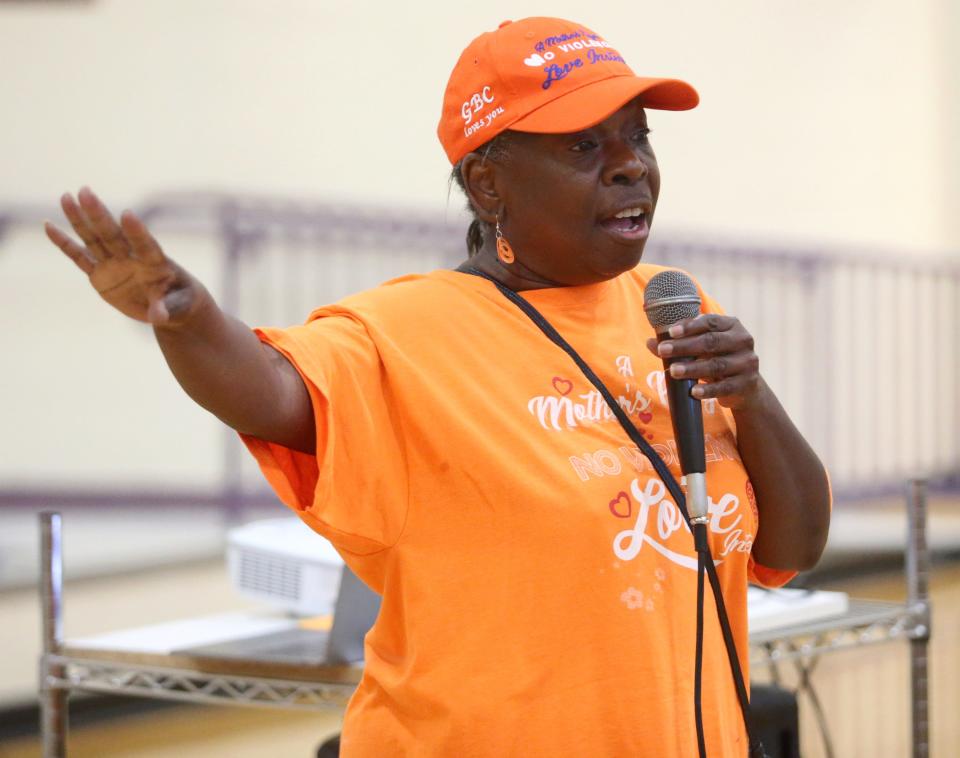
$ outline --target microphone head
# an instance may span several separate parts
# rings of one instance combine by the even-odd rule
[[[674,270],[666,270],[657,274],[650,279],[644,290],[644,309],[650,323],[658,333],[666,331],[671,325],[679,321],[695,317],[700,313],[701,302],[697,288],[692,279],[682,271]]]

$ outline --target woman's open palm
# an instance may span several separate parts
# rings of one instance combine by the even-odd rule
[[[68,192],[61,197],[61,206],[72,227],[84,244],[80,245],[48,221],[45,230],[50,240],[68,256],[88,277],[92,286],[105,301],[129,317],[155,325],[174,325],[185,319],[198,299],[199,282],[165,255],[142,221],[131,211],[125,211],[117,222],[107,208],[89,188],[85,187],[78,192],[76,201]]]

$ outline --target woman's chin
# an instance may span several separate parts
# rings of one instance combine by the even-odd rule
[[[617,252],[618,254],[603,260],[596,270],[606,279],[613,278],[633,269],[639,264],[643,256],[645,240],[641,240],[637,245],[623,246]]]

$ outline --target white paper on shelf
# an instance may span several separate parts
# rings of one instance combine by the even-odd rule
[[[789,588],[768,590],[752,586],[748,588],[748,624],[750,634],[766,632],[795,625],[843,615],[849,609],[849,598],[846,593],[826,591],[813,591]]]
[[[283,631],[296,627],[298,623],[296,619],[267,612],[262,613],[236,612],[188,619],[117,631],[94,636],[67,640],[67,646],[86,649],[163,654],[182,649],[230,641]]]

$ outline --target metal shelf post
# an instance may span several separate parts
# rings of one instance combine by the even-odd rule
[[[931,630],[931,619],[928,583],[930,563],[926,534],[926,480],[917,479],[909,481],[908,509],[908,548],[906,554],[906,563],[908,607],[915,620],[910,641],[911,717],[912,732],[913,758],[927,758],[929,754],[929,717],[928,646]]]
[[[66,754],[66,738],[68,719],[68,690],[62,683],[67,669],[59,659],[63,641],[62,618],[62,552],[61,515],[54,512],[43,512],[40,517],[41,605],[43,638],[39,685],[43,758],[63,758]]]

